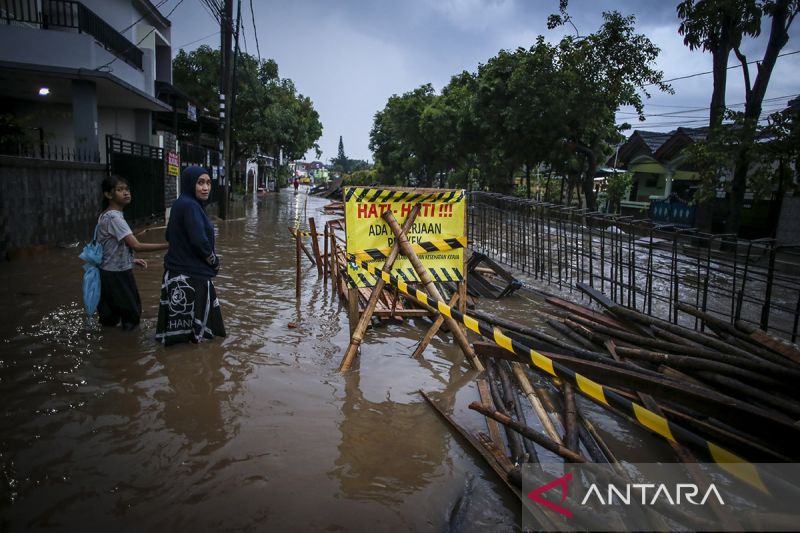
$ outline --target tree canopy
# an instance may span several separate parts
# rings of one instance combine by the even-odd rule
[[[438,95],[429,83],[404,94],[390,97],[385,107],[376,114],[370,137],[370,147],[382,171],[398,182],[426,186],[438,183],[486,188],[502,192],[512,192],[515,177],[523,169],[530,196],[531,170],[543,166],[571,175],[573,185],[580,185],[588,208],[595,208],[593,180],[599,162],[621,138],[619,130],[615,125],[615,112],[621,105],[631,105],[642,115],[647,86],[670,90],[662,81],[663,75],[653,67],[659,50],[647,37],[635,32],[635,19],[612,12],[603,14],[604,25],[587,37],[566,37],[557,44],[548,43],[541,35],[529,49],[503,50],[478,67],[476,73],[464,72],[453,77]],[[551,17],[551,27],[569,22],[565,1],[561,3],[561,14]]]
[[[773,115],[765,125],[762,115],[763,103],[775,64],[781,51],[789,41],[789,30],[800,9],[800,0],[684,0],[677,9],[681,24],[679,29],[688,47],[711,52],[713,57],[714,86],[710,106],[709,133],[707,139],[690,150],[690,162],[700,171],[703,181],[700,197],[713,197],[717,189],[722,188],[727,192],[728,204],[725,232],[738,234],[746,188],[767,195],[772,187],[777,190],[779,199],[783,191],[783,161],[792,158],[791,152],[764,157],[778,146],[784,146],[779,141],[788,130],[777,125],[785,121],[782,115]],[[735,112],[726,108],[724,97],[728,73],[727,61],[732,50],[740,63],[744,89],[744,112]],[[753,80],[743,45],[745,39],[758,37],[766,18],[771,18],[766,42]],[[765,185],[771,175],[777,181],[773,186]]]
[[[300,158],[312,147],[320,154],[317,142],[322,133],[322,124],[310,98],[298,93],[291,79],[280,78],[277,63],[271,59],[259,60],[247,53],[240,53],[236,64],[236,99],[233,105],[232,139],[235,147],[235,158],[255,156],[259,152],[277,156],[281,149],[287,161]],[[219,110],[218,99],[220,75],[220,51],[204,45],[191,52],[180,50],[173,62],[173,83],[182,89],[200,106],[216,116]]]

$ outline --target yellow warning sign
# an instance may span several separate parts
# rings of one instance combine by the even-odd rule
[[[383,253],[395,243],[395,235],[381,216],[387,211],[391,211],[401,226],[415,205],[420,204],[419,213],[407,234],[410,244],[423,243],[424,250],[416,249],[421,261],[436,281],[459,281],[463,279],[464,246],[458,246],[458,241],[465,242],[464,232],[466,199],[464,190],[379,188],[345,187],[346,248],[348,255],[369,253],[373,257],[367,263],[381,269],[388,253]],[[420,282],[409,260],[401,255],[394,262],[392,274],[408,282]],[[363,269],[349,265],[348,274],[351,282],[360,287],[374,286],[375,278]]]

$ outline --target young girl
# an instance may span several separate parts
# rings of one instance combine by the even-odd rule
[[[147,268],[147,263],[143,260],[134,258],[133,252],[164,250],[168,248],[168,243],[142,243],[137,240],[124,218],[122,210],[132,201],[128,182],[123,178],[116,176],[109,176],[102,181],[103,210],[98,219],[97,240],[103,247],[103,259],[100,266],[101,292],[98,307],[100,323],[105,326],[115,326],[121,322],[123,330],[131,330],[140,323],[141,303],[132,268],[135,264],[142,268]]]

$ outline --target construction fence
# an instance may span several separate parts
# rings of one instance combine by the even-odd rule
[[[571,290],[580,282],[601,291],[613,301],[672,322],[700,327],[694,317],[680,311],[680,306],[687,306],[716,315],[732,323],[741,320],[796,342],[800,312],[800,245],[783,244],[773,239],[744,240],[732,235],[713,235],[674,226],[658,226],[648,219],[606,214],[570,207],[484,192],[471,192],[468,206],[469,243],[471,248],[541,281]]]

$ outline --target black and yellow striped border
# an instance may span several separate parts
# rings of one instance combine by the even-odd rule
[[[465,200],[465,190],[451,190],[439,193],[416,193],[412,190],[400,191],[376,188],[352,187],[346,189],[345,196],[345,202],[349,202],[353,200],[357,203],[365,202],[372,203],[387,203],[391,202],[398,203],[402,202],[407,203],[457,203]]]
[[[460,312],[416,289],[408,286],[406,282],[392,275],[377,269],[361,261],[352,265],[364,269],[374,276],[379,277],[402,292],[439,311],[442,315],[455,319],[474,332],[493,341],[506,350],[522,357],[529,357],[534,367],[552,376],[561,378],[575,385],[581,393],[598,404],[615,408],[630,416],[645,428],[670,441],[693,446],[706,451],[715,463],[724,470],[753,487],[766,494],[771,494],[758,467],[739,456],[683,427],[672,422],[637,403],[633,402],[590,379],[551,359],[507,336],[499,329]]]
[[[433,279],[440,282],[461,282],[464,278],[460,269],[454,268],[438,267],[440,268],[426,268]],[[376,280],[373,276],[358,269],[348,269],[348,283],[350,287],[355,287],[357,283],[361,283],[363,287],[371,287],[375,285]],[[402,279],[406,283],[416,283],[420,282],[419,277],[413,267],[405,268],[393,268],[391,270],[398,279]]]
[[[463,248],[467,247],[467,239],[465,235],[458,237],[447,237],[425,241],[411,243],[411,247],[417,255]],[[354,251],[349,254],[359,261],[366,260],[379,260],[388,258],[391,251],[392,247],[385,247],[381,248],[374,248]]]

